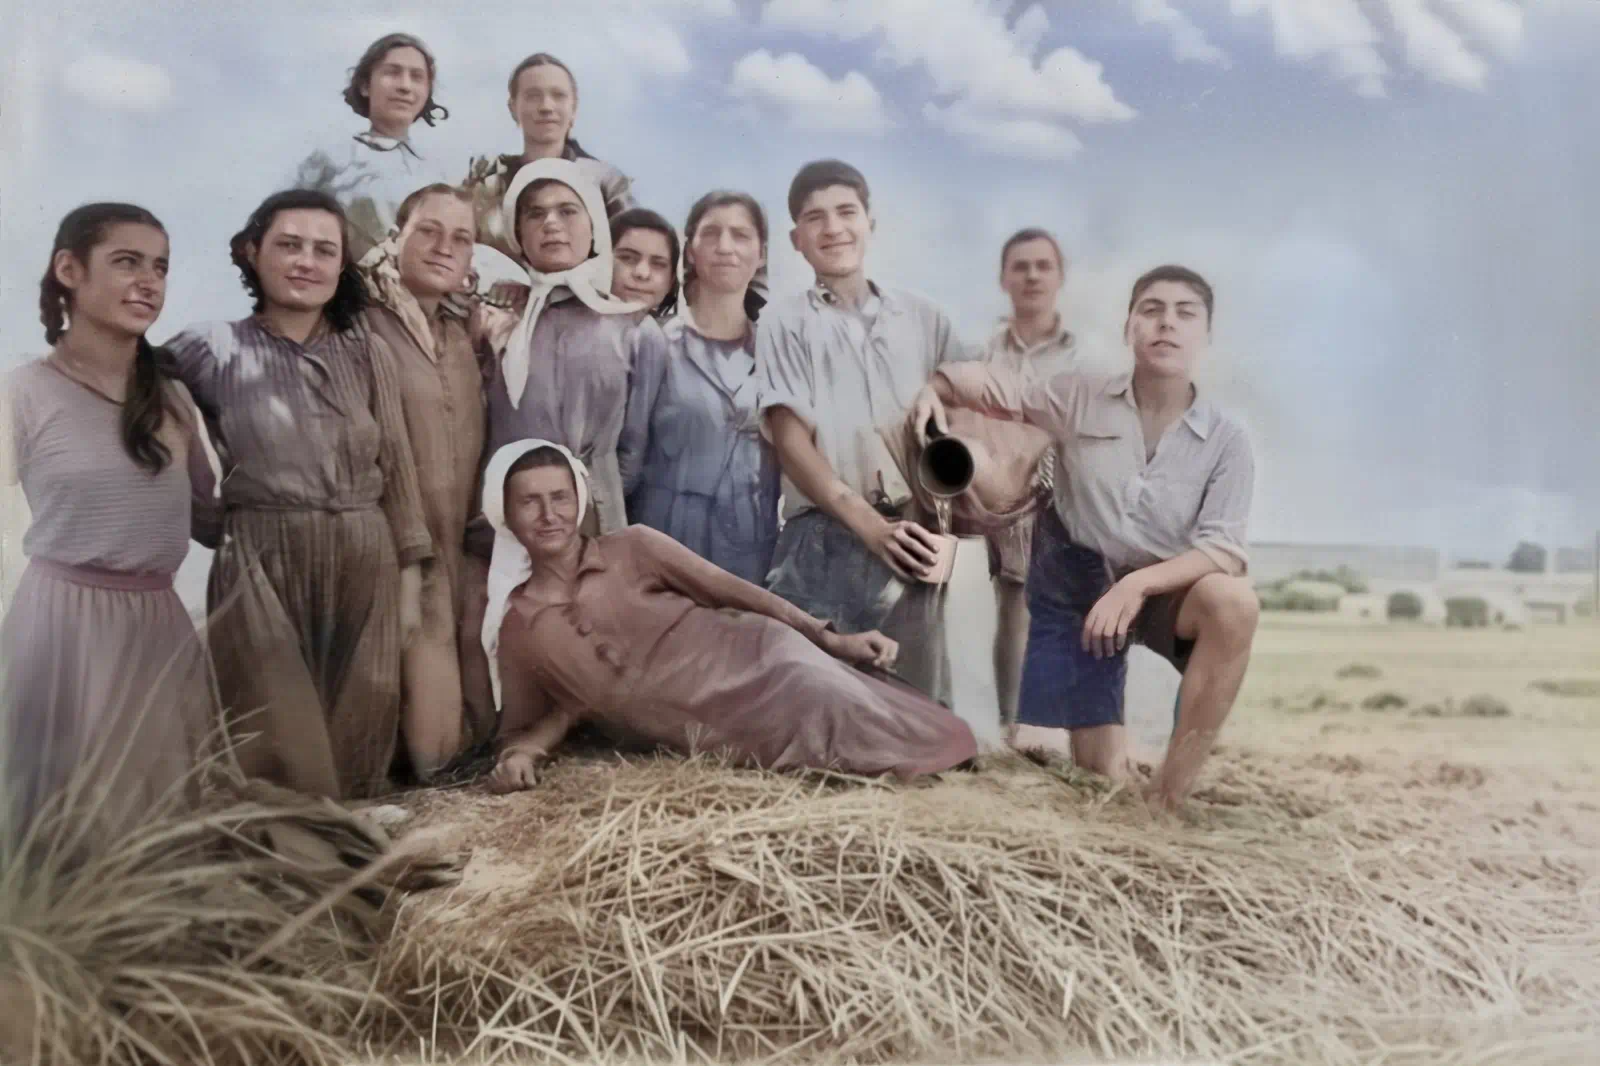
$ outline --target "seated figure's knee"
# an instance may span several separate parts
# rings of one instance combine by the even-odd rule
[[[1225,639],[1248,640],[1254,635],[1258,622],[1260,610],[1259,598],[1247,578],[1215,575],[1202,580],[1194,589],[1203,621]]]

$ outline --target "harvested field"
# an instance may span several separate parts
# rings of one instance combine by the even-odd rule
[[[1154,820],[1139,803],[1055,762],[996,757],[980,771],[903,789],[829,777],[794,778],[725,770],[710,760],[567,758],[530,794],[495,798],[474,787],[406,796],[402,840],[458,851],[469,858],[459,884],[404,897],[381,943],[335,942],[325,922],[275,949],[307,983],[267,989],[285,1015],[334,1039],[250,1062],[630,1062],[693,1061],[1353,1063],[1578,1066],[1600,1041],[1600,804],[1595,772],[1600,701],[1532,689],[1537,678],[1582,676],[1600,630],[1570,628],[1498,633],[1271,625],[1263,631],[1243,701],[1194,805],[1181,820]],[[1362,701],[1384,691],[1444,707],[1486,695],[1510,707],[1504,719],[1362,712]],[[360,1010],[312,1009],[332,973],[363,997]],[[1350,661],[1376,664],[1382,676],[1334,677]],[[108,1059],[58,1057],[48,1062],[135,1062],[127,1049]]]

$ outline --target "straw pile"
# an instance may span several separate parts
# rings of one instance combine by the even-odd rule
[[[89,820],[54,810],[22,841],[0,841],[0,1062],[68,1066],[83,1064],[239,1065],[348,1062],[350,1033],[394,1024],[386,1004],[369,996],[376,953],[390,930],[392,893],[450,883],[452,867],[393,848],[383,833],[330,802],[307,800],[265,785],[221,782],[206,810],[163,817],[110,843],[84,847]]]
[[[1067,772],[1013,760],[925,787],[900,788],[729,771],[707,761],[563,761],[532,794],[497,799],[475,791],[418,798],[418,821],[475,852],[460,888],[408,900],[381,965],[380,987],[411,1022],[410,1047],[527,1061],[705,1060],[1020,1061],[1067,1053],[1256,1063],[1491,1062],[1494,1048],[1517,1048],[1516,1062],[1575,1063],[1600,1028],[1600,866],[1591,850],[1551,848],[1563,828],[1542,817],[1484,818],[1483,798],[1458,795],[1484,780],[1439,763],[1396,781],[1361,780],[1357,804],[1345,801],[1359,767],[1346,760],[1281,768],[1228,752],[1198,802],[1200,826],[1157,825],[1128,796],[1108,795]]]

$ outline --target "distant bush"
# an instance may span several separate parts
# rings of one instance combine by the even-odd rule
[[[1389,596],[1387,603],[1387,616],[1391,619],[1415,620],[1421,618],[1424,612],[1424,605],[1420,596],[1413,592],[1407,591],[1397,591]]]
[[[1367,592],[1369,587],[1361,575],[1347,566],[1342,565],[1334,570],[1302,570],[1293,575],[1289,580],[1294,581],[1306,581],[1338,585],[1348,594],[1361,594]]]
[[[1446,625],[1468,627],[1484,627],[1489,625],[1491,620],[1491,610],[1487,600],[1481,597],[1464,596],[1450,598],[1445,601]]]
[[[1291,582],[1281,581],[1263,587],[1257,591],[1262,610],[1275,611],[1328,612],[1337,610],[1338,602],[1336,598],[1321,596],[1307,590],[1291,587]]]

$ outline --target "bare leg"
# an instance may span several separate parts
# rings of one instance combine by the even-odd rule
[[[1163,763],[1151,787],[1152,800],[1162,807],[1175,808],[1187,797],[1237,697],[1248,665],[1260,604],[1247,579],[1215,574],[1203,578],[1190,589],[1179,609],[1176,627],[1178,637],[1196,642],[1180,688],[1177,725]]]
[[[468,553],[462,573],[464,585],[463,607],[458,639],[460,665],[467,720],[470,724],[474,743],[480,743],[494,736],[497,726],[497,714],[494,706],[487,657],[482,645],[481,632],[487,608],[488,562]]]
[[[1115,785],[1128,784],[1136,778],[1128,752],[1125,727],[1121,723],[1072,730],[1070,734],[1073,761],[1079,768],[1108,777]]]
[[[462,749],[463,699],[455,614],[449,580],[441,570],[428,573],[423,585],[423,626],[414,643],[403,652],[402,671],[404,698],[402,710],[402,731],[414,771],[425,782]]]
[[[997,622],[993,654],[996,689],[1002,727],[1009,737],[1014,737],[1021,677],[1027,644],[1029,621],[1024,585],[998,578],[994,582],[996,596]]]

